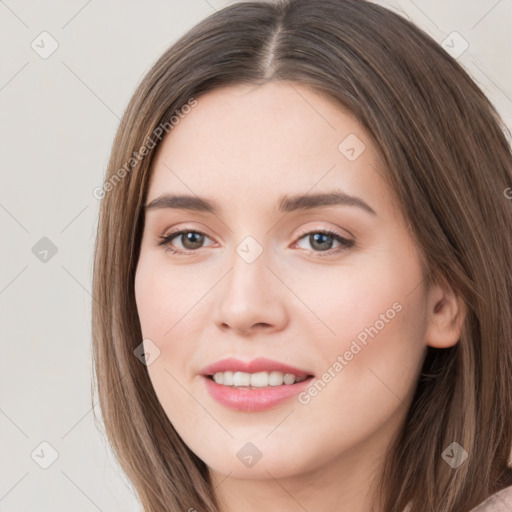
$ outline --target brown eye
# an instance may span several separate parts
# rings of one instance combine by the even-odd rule
[[[204,241],[204,235],[200,233],[191,231],[189,232],[185,232],[180,235],[182,244],[185,249],[192,249],[190,250],[196,249],[200,247]]]
[[[166,236],[160,236],[161,240],[157,245],[164,246],[168,246],[168,251],[172,253],[182,253],[192,252],[202,247],[205,241],[205,239],[209,237],[203,233],[192,230],[184,230],[172,233]],[[175,239],[179,240],[181,244],[179,244],[177,248],[174,244]]]
[[[314,231],[306,233],[299,238],[299,242],[306,239],[312,249],[310,252],[316,253],[320,256],[326,255],[330,255],[334,253],[339,253],[348,249],[354,246],[355,242],[347,239],[341,236],[336,232],[328,230],[321,230],[319,231]],[[338,244],[337,247],[333,247],[334,242]]]

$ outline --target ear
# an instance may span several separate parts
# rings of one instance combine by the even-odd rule
[[[455,345],[460,339],[463,324],[467,314],[467,308],[465,303],[462,298],[454,293],[452,288],[448,284],[444,283],[442,284],[434,284],[429,291],[427,303],[428,304],[427,327],[425,337],[425,343],[431,347],[440,348],[447,348]]]

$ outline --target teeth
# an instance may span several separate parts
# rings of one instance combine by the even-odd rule
[[[244,372],[235,372],[227,371],[225,372],[218,372],[213,375],[213,378],[216,383],[228,386],[241,387],[262,387],[286,385],[290,385],[305,380],[307,377],[297,377],[292,374],[286,374],[277,371],[267,372],[259,372],[251,374]]]
[[[250,374],[241,372],[235,372],[233,376],[233,385],[237,387],[242,386],[249,386],[250,384],[251,378]]]
[[[295,381],[296,377],[292,374],[285,374],[283,378],[284,383],[288,385],[293,384]]]
[[[219,384],[223,384],[225,379],[225,373],[227,373],[228,372],[223,373],[219,372],[213,375],[213,377],[215,382]],[[227,385],[227,382],[226,383]]]

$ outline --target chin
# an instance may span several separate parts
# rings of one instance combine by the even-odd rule
[[[244,447],[241,448],[237,445],[228,457],[225,453],[213,454],[209,457],[202,458],[210,470],[223,475],[229,475],[229,478],[240,479],[266,480],[270,478],[286,478],[296,476],[302,472],[302,464],[299,465],[297,459],[297,452],[284,452],[282,447],[274,449],[261,450],[261,456],[257,456],[257,452],[253,452],[254,460],[250,460],[250,455],[244,455]],[[249,454],[252,448],[246,447],[246,453]],[[265,451],[270,452],[265,456]]]

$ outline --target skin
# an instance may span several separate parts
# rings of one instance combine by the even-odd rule
[[[408,232],[393,191],[388,187],[375,147],[356,119],[330,100],[299,84],[273,82],[260,86],[235,85],[206,93],[163,141],[154,160],[146,204],[164,193],[191,194],[211,199],[219,205],[219,214],[165,208],[147,211],[135,283],[136,300],[143,336],[161,351],[148,370],[154,389],[169,419],[183,440],[208,466],[223,511],[325,511],[370,512],[370,487],[380,468],[386,450],[409,406],[427,346],[448,347],[457,343],[465,313],[463,304],[448,287],[439,285],[427,289],[421,256]],[[229,356],[247,360],[265,356],[309,371],[319,379],[365,328],[373,325],[397,302],[402,308],[363,347],[308,404],[300,404],[296,397],[261,413],[229,410],[210,397],[198,372],[207,365]],[[361,198],[375,210],[375,216],[356,206],[337,205],[283,214],[276,210],[281,195],[328,192],[335,188]],[[177,236],[169,245],[189,254],[166,253],[167,246],[159,246],[160,237],[182,228],[207,234],[201,247]],[[248,263],[235,252],[238,245],[250,234],[264,251],[253,263]],[[352,162],[337,147],[351,133],[365,143],[365,150]],[[330,228],[356,244],[345,250],[335,239],[327,238],[322,247],[306,235]],[[255,444],[263,456],[253,467],[245,467],[236,454],[247,442]],[[322,257],[323,247],[336,253]]]

